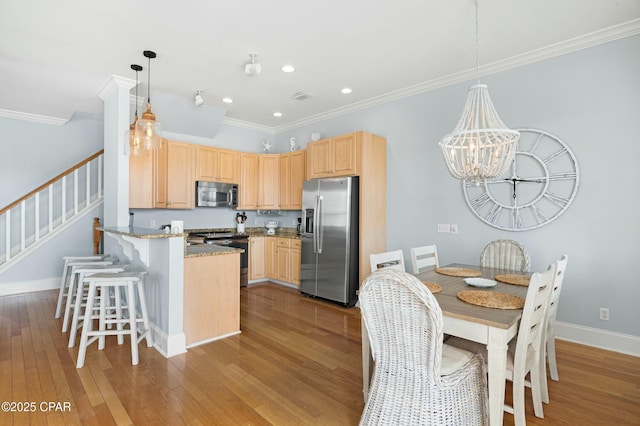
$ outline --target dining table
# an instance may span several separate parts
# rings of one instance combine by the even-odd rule
[[[458,299],[458,292],[468,290],[508,293],[526,299],[528,286],[508,284],[495,280],[496,275],[531,275],[525,272],[454,263],[448,265],[444,268],[462,268],[480,271],[480,277],[496,281],[496,286],[484,288],[475,288],[465,282],[465,277],[445,275],[432,270],[422,272],[416,275],[421,281],[434,283],[442,287],[441,291],[435,292],[434,295],[441,309],[443,317],[443,331],[445,335],[455,336],[487,345],[488,401],[490,425],[502,425],[505,389],[507,354],[508,343],[517,333],[523,309],[506,309],[477,306]],[[365,403],[367,399],[371,370],[371,360],[370,347],[367,330],[362,320],[362,350],[363,390]]]

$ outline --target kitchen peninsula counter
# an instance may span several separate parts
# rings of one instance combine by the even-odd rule
[[[215,245],[216,244],[201,244],[197,245],[186,245],[185,250],[185,258],[209,256],[226,255],[238,253],[242,253],[245,251],[239,248],[238,248]]]

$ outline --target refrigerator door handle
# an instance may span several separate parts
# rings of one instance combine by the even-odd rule
[[[318,253],[318,234],[317,230],[318,226],[317,215],[318,217],[318,212],[319,196],[316,195],[314,200],[313,223],[312,235],[313,241],[312,239],[313,249],[314,253]]]
[[[317,209],[316,208],[318,218],[317,225],[317,235],[318,233],[317,242],[318,242],[317,253],[322,253],[323,245],[323,230],[322,215],[323,217],[322,206],[323,196],[318,196]]]

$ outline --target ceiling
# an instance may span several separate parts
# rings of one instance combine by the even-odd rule
[[[469,79],[475,76],[475,11],[472,0],[325,0],[313,2],[294,0],[177,1],[123,0],[98,1],[75,0],[0,0],[0,115],[67,119],[76,111],[100,113],[103,105],[96,93],[112,74],[134,79],[130,64],[139,64],[146,68],[140,77],[139,95],[147,97],[147,61],[141,51],[152,50],[158,54],[151,64],[151,94],[156,92],[193,100],[197,88],[202,90],[206,106],[226,109],[226,120],[272,131],[282,130]],[[631,35],[640,33],[640,0],[479,0],[479,45],[481,73],[489,73]],[[253,51],[262,66],[261,74],[251,78],[243,73]],[[302,101],[290,98],[297,91],[313,95]],[[294,65],[297,71],[287,74],[280,70],[284,64]],[[339,91],[346,86],[354,91],[346,96]],[[233,104],[223,104],[223,96],[233,97]],[[272,115],[276,110],[283,114],[278,118]]]

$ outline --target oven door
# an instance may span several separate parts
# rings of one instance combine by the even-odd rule
[[[249,247],[249,243],[248,239],[244,239],[240,240],[225,240],[224,243],[220,243],[220,245],[237,248],[243,249],[245,252],[240,254],[240,287],[247,286],[248,282],[248,269]]]

